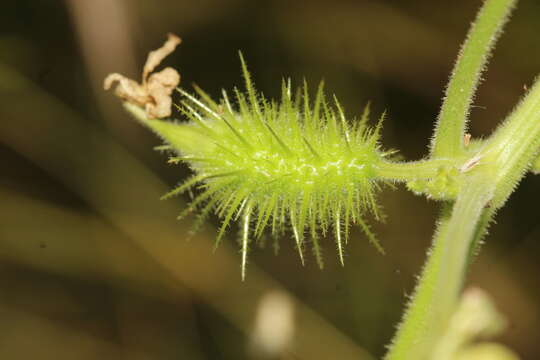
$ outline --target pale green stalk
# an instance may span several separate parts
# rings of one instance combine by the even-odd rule
[[[470,30],[467,38],[462,47],[446,90],[445,97],[438,119],[431,145],[431,157],[452,157],[462,154],[464,150],[463,138],[465,134],[467,121],[471,105],[483,71],[499,34],[517,0],[487,0],[484,4]]]
[[[512,114],[478,152],[473,157],[480,159],[468,172],[468,178],[453,207],[451,214],[447,211],[443,212],[429,257],[407,311],[388,354],[385,359],[390,360],[421,359],[429,358],[430,351],[445,328],[448,320],[455,308],[469,261],[469,253],[483,234],[492,216],[506,201],[538,155],[540,148],[540,81],[537,81],[529,93]]]
[[[432,144],[432,157],[458,158],[465,155],[470,158],[459,171],[465,180],[451,211],[445,210],[439,222],[431,251],[401,325],[385,359],[389,360],[430,359],[433,348],[444,331],[452,314],[455,310],[464,279],[471,252],[479,242],[497,209],[503,205],[526,172],[537,159],[540,143],[540,81],[536,83],[527,96],[497,131],[475,153],[467,152],[463,144],[467,115],[481,73],[495,39],[515,2],[510,0],[488,0],[480,12],[463,48],[447,90],[447,95],[442,108]]]
[[[435,177],[441,168],[456,165],[456,160],[452,159],[432,159],[426,160],[410,162],[396,163],[383,161],[377,164],[375,170],[377,177],[385,178],[390,180],[399,181],[409,181],[421,179],[429,179]]]
[[[540,78],[535,83],[527,95],[508,118],[491,137],[479,154],[482,164],[489,166],[493,165],[497,166],[496,178],[492,179],[498,185],[494,200],[494,206],[498,208],[503,205],[506,200],[514,190],[520,180],[531,167],[538,156],[540,143]]]
[[[386,359],[391,360],[404,359],[425,359],[430,353],[439,336],[444,332],[449,318],[453,312],[459,294],[461,290],[470,244],[475,232],[476,224],[493,193],[493,187],[486,188],[480,179],[473,179],[459,196],[451,212],[447,210],[443,211],[428,259],[402,324],[398,330],[395,341],[392,345]]]

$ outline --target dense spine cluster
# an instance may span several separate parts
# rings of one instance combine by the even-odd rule
[[[164,197],[171,197],[194,187],[198,194],[181,216],[198,209],[198,224],[214,211],[223,221],[217,238],[218,244],[233,220],[241,220],[243,269],[250,243],[261,238],[265,229],[270,228],[273,235],[279,235],[289,227],[295,240],[302,262],[306,236],[310,239],[318,262],[322,267],[322,260],[318,237],[331,231],[335,235],[340,259],[343,264],[343,245],[347,242],[350,224],[357,223],[378,249],[382,250],[362,216],[369,212],[379,219],[379,212],[374,195],[378,187],[374,177],[374,167],[387,155],[379,150],[379,130],[383,115],[375,128],[368,127],[369,107],[365,108],[362,118],[352,125],[347,122],[341,106],[335,97],[330,103],[324,94],[321,82],[314,101],[310,103],[306,84],[293,98],[290,83],[283,83],[281,102],[269,101],[255,91],[243,59],[242,64],[247,92],[234,91],[235,109],[225,90],[220,102],[216,103],[200,89],[196,89],[198,98],[180,89],[184,99],[178,108],[190,121],[186,123],[175,123],[157,120],[152,120],[148,123],[168,144],[175,155],[169,161],[187,163],[196,174]]]

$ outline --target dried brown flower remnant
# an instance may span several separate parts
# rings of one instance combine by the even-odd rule
[[[181,43],[181,39],[173,34],[168,34],[168,40],[158,49],[150,52],[148,56],[143,71],[141,84],[120,74],[116,73],[109,74],[104,81],[104,89],[108,90],[117,82],[115,94],[122,99],[128,102],[144,107],[148,116],[152,118],[161,118],[171,116],[172,99],[171,94],[180,82],[180,75],[175,69],[168,67],[158,72],[151,74],[154,69]]]

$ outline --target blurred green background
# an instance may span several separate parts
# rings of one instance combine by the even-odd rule
[[[252,347],[261,300],[278,289],[294,310],[294,335],[287,350],[275,359],[369,359],[382,356],[425,257],[437,213],[437,204],[406,192],[401,185],[395,192],[388,189],[379,196],[388,216],[386,223],[374,226],[388,254],[381,256],[356,229],[347,248],[346,267],[339,266],[332,237],[325,240],[326,268],[321,272],[311,257],[303,268],[291,240],[283,238],[281,251],[276,257],[270,249],[252,250],[246,283],[241,283],[239,254],[234,232],[216,252],[211,251],[218,221],[214,218],[194,240],[185,239],[191,220],[175,221],[189,197],[159,202],[159,197],[190,173],[186,167],[167,165],[165,156],[152,150],[160,141],[124,114],[116,98],[102,90],[102,79],[112,71],[138,79],[147,53],[161,45],[168,31],[183,37],[183,44],[163,64],[179,69],[185,89],[195,83],[216,97],[222,89],[241,85],[238,49],[243,51],[258,88],[271,97],[278,97],[281,78],[288,75],[299,85],[304,77],[314,86],[324,78],[327,90],[338,95],[350,117],[358,115],[366,101],[371,101],[375,113],[388,112],[383,135],[385,147],[398,148],[405,159],[419,159],[425,154],[443,90],[461,43],[481,1],[390,0],[386,1],[335,0],[331,1],[239,0],[157,1],[136,0],[21,0],[1,2],[0,13],[0,359],[255,359],[264,357]],[[540,359],[540,266],[539,177],[529,175],[498,216],[479,258],[472,266],[468,284],[487,289],[510,322],[502,340],[526,359]],[[470,132],[476,137],[487,135],[514,105],[540,70],[540,2],[522,0],[497,48],[474,105]]]

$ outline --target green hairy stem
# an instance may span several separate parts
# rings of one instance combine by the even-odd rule
[[[462,47],[446,90],[445,97],[438,119],[431,145],[431,153],[433,157],[445,157],[458,155],[464,151],[463,139],[470,109],[480,79],[495,43],[517,0],[486,0],[470,30],[466,40]]]
[[[467,152],[463,140],[468,113],[480,74],[495,40],[516,1],[492,0],[485,3],[471,29],[455,68],[439,118],[432,143],[432,156],[459,157],[465,153],[468,160],[460,168],[466,179],[452,208],[443,212],[433,242],[433,246],[405,316],[385,360],[429,359],[435,345],[448,325],[448,321],[456,307],[470,257],[482,237],[496,210],[502,206],[536,158],[539,150],[540,122],[540,82],[536,83],[526,97],[509,117],[485,143],[473,152]]]

